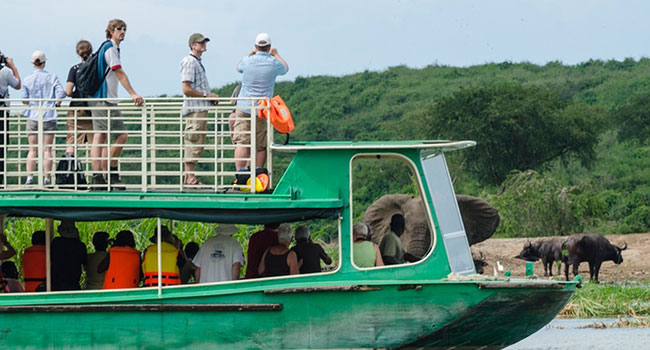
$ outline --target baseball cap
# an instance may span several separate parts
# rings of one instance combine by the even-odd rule
[[[200,43],[204,41],[210,41],[210,39],[203,36],[202,34],[198,33],[193,33],[189,38],[189,42],[190,46],[192,43]]]
[[[259,33],[256,37],[255,41],[255,45],[260,46],[266,46],[271,44],[271,39],[269,34],[267,33]]]
[[[42,63],[46,61],[46,56],[44,52],[39,50],[35,51],[34,51],[31,57],[31,61],[32,63],[36,63],[37,61],[40,63]]]

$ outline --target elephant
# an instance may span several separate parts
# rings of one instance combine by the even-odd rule
[[[425,209],[421,198],[403,194],[388,194],[381,197],[370,206],[364,214],[362,221],[371,228],[373,242],[379,244],[390,228],[390,220],[393,214],[402,214],[405,219],[405,233],[400,237],[408,260],[417,261],[426,255],[431,247],[431,234]],[[499,223],[500,219],[497,210],[480,198],[464,195],[456,195],[456,197],[467,236],[470,245],[478,243],[487,239],[493,235]]]

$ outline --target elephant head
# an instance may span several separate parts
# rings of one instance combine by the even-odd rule
[[[384,236],[390,229],[390,219],[395,214],[402,214],[405,219],[405,230],[401,237],[402,244],[407,254],[419,259],[424,257],[431,247],[431,231],[422,198],[401,194],[389,194],[383,196],[373,203],[366,211],[362,220],[372,228],[372,239],[375,243],[379,244]],[[456,195],[468,239],[470,245],[480,242],[490,237],[495,231],[500,219],[497,211],[486,202],[479,198],[463,195]]]

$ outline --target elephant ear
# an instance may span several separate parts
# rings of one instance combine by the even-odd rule
[[[412,196],[401,194],[389,194],[381,197],[368,208],[364,214],[363,218],[363,222],[369,225],[372,231],[372,241],[379,244],[386,233],[389,231],[391,218],[394,214],[400,214],[406,217],[405,212],[404,205],[413,199]]]
[[[500,217],[496,209],[482,199],[466,195],[456,195],[458,204],[469,243],[471,245],[481,242],[491,237],[494,233],[500,221]]]

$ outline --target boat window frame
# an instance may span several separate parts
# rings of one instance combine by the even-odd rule
[[[428,199],[428,194],[424,190],[424,185],[422,181],[422,177],[415,162],[410,158],[401,153],[393,152],[374,152],[370,153],[356,153],[350,158],[349,167],[349,204],[350,208],[349,212],[349,259],[351,266],[360,271],[373,271],[377,270],[398,268],[411,267],[427,262],[435,250],[437,243],[437,233]],[[354,247],[353,234],[353,230],[354,220],[353,216],[354,212],[353,191],[353,163],[356,158],[384,158],[404,160],[406,165],[411,167],[411,170],[416,178],[417,184],[424,203],[431,236],[431,246],[426,255],[416,262],[391,265],[377,266],[365,268],[357,266],[353,260],[353,251]]]

